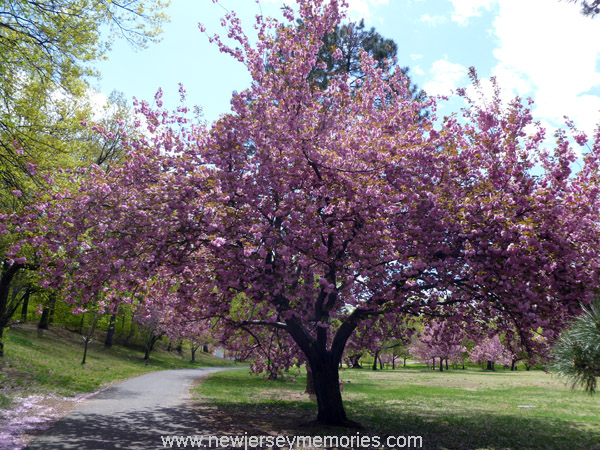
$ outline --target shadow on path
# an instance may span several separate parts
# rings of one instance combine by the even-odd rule
[[[158,407],[142,411],[126,412],[120,413],[110,416],[99,414],[89,414],[73,413],[57,423],[54,427],[28,446],[28,450],[123,449],[153,449],[164,448],[161,436],[182,435],[211,435],[210,430],[201,416],[191,405],[167,407]]]

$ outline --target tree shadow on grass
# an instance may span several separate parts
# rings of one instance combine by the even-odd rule
[[[422,446],[403,447],[439,450],[477,450],[482,449],[511,450],[600,450],[600,432],[580,429],[570,422],[554,418],[526,417],[519,415],[505,415],[475,412],[467,415],[456,415],[449,411],[444,414],[426,414],[418,415],[388,410],[353,410],[349,408],[349,416],[366,426],[359,435],[379,436],[383,448],[400,448],[403,440],[394,440],[400,436],[422,436]],[[242,405],[232,402],[221,401],[217,403],[199,402],[195,406],[203,411],[203,415],[210,418],[210,424],[216,434],[261,435],[305,436],[356,436],[358,430],[333,427],[315,426],[313,420],[316,415],[316,406],[305,403],[300,405],[290,402],[264,402]],[[388,436],[394,436],[390,442],[397,445],[385,446]]]

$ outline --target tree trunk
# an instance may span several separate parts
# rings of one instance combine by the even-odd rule
[[[442,372],[444,371],[443,366],[443,358],[440,357],[439,367],[439,371]]]
[[[205,353],[209,353],[209,348],[207,344],[204,344],[203,346],[203,350],[201,350]]]
[[[92,339],[84,338],[84,351],[83,358],[81,364],[84,365],[85,365],[86,361],[86,357],[88,348],[88,345],[91,340]]]
[[[49,320],[49,316],[50,310],[48,306],[44,306],[42,312],[41,318],[37,328],[40,330],[47,330],[48,328]]]
[[[4,340],[3,342],[5,326],[4,325],[0,323],[0,357],[3,357],[4,355]]]
[[[322,354],[317,354],[311,363],[312,377],[317,400],[318,407],[317,422],[322,425],[343,426],[359,426],[354,422],[348,420],[343,405],[340,389],[340,384],[337,360],[332,361],[329,352]]]
[[[105,342],[104,345],[108,348],[112,347],[113,343],[116,326],[116,314],[111,314]]]
[[[487,361],[487,370],[493,370],[492,361]]]
[[[516,360],[512,360],[511,365],[511,369],[509,370],[514,371],[518,370],[516,369],[516,365],[517,361]]]
[[[28,322],[27,321],[28,304],[30,296],[31,290],[31,284],[29,284],[27,288],[26,292],[24,296],[23,301],[21,313],[21,321],[24,323]]]
[[[195,362],[195,356],[197,349],[198,351],[199,346],[196,346],[192,344],[190,348],[191,350],[191,362]]]
[[[163,334],[161,332],[159,335],[155,335],[151,332],[150,335],[146,343],[146,347],[144,359],[145,359],[145,365],[149,364],[150,351],[151,352],[156,342],[161,338]]]
[[[372,369],[374,371],[378,370],[377,369],[377,361],[379,353],[379,351],[376,351],[374,355],[374,359]]]
[[[10,285],[14,278],[25,266],[18,263],[9,264],[8,261],[0,261],[0,357],[4,356],[4,347],[3,343],[4,331],[15,311],[18,309],[19,302],[9,305],[9,297]]]
[[[48,324],[49,325],[53,324],[54,320],[55,309],[57,297],[54,291],[50,294],[49,305],[49,307]]]
[[[447,372],[449,370],[448,365],[448,360],[446,357],[445,362],[445,366]]]
[[[407,357],[404,357],[403,360],[403,367],[406,368],[406,363]]]

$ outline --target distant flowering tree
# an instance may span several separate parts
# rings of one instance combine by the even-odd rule
[[[331,33],[343,18],[344,0],[297,0],[302,27],[293,26],[297,18],[291,7],[283,9],[286,22],[257,18],[257,39],[248,39],[233,11],[223,18],[228,34],[236,43],[229,47],[217,35],[210,38],[224,51],[245,64],[252,78],[251,86],[231,99],[232,110],[209,127],[191,122],[184,106],[172,113],[163,109],[159,92],[153,109],[144,101],[137,106],[145,132],[127,142],[132,152],[124,163],[107,173],[98,169],[80,177],[77,190],[53,192],[53,200],[38,202],[27,215],[3,214],[0,231],[22,232],[41,260],[40,274],[48,287],[62,288],[68,301],[82,305],[94,301],[93,293],[103,288],[111,311],[130,293],[144,297],[144,301],[157,305],[169,302],[195,319],[215,319],[224,330],[259,329],[273,330],[295,344],[311,368],[318,407],[318,422],[333,425],[350,425],[342,403],[338,369],[347,344],[359,326],[396,323],[411,315],[438,317],[471,333],[493,320],[499,331],[539,329],[552,340],[568,318],[595,297],[600,265],[598,221],[600,214],[600,132],[576,175],[569,166],[578,158],[564,132],[558,132],[554,151],[543,149],[544,130],[532,123],[531,110],[518,99],[503,107],[498,96],[468,105],[460,121],[454,114],[437,121],[435,100],[414,101],[401,70],[385,75],[368,55],[362,54],[363,79],[353,84],[347,72],[331,76],[326,89],[316,89],[308,78],[313,68],[327,66],[318,56],[324,34]],[[168,286],[168,296],[154,295],[157,279]],[[577,143],[585,143],[586,137],[577,132]],[[423,118],[423,107],[433,114]]]
[[[452,323],[436,321],[428,323],[418,337],[418,340],[411,346],[411,354],[423,362],[432,362],[432,367],[435,366],[435,359],[439,358],[439,370],[443,372],[443,361],[459,362],[461,355],[466,349],[462,342],[466,339],[465,331]]]
[[[482,364],[487,363],[487,370],[494,370],[494,364],[510,365],[512,360],[512,356],[505,346],[501,343],[498,335],[494,335],[493,337],[489,338],[478,344],[471,350],[470,355],[471,361]]]

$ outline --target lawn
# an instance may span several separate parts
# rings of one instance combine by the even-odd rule
[[[529,449],[600,450],[600,397],[572,390],[555,377],[540,371],[507,371],[487,372],[477,368],[434,372],[422,367],[380,371],[348,369],[341,372],[345,391],[343,395],[348,416],[360,422],[366,428],[359,433],[375,436],[422,436],[424,449]],[[200,406],[214,418],[214,424],[222,433],[304,435],[356,434],[357,430],[317,428],[309,422],[316,416],[316,403],[305,394],[305,377],[301,373],[294,382],[281,380],[269,381],[242,371],[216,373],[198,385],[195,391]]]
[[[197,351],[195,364],[190,363],[190,353],[184,346],[184,352],[181,356],[176,352],[167,352],[160,344],[151,354],[149,365],[145,365],[143,352],[115,345],[108,349],[104,347],[101,339],[93,341],[89,346],[85,365],[81,365],[83,353],[83,342],[81,336],[58,327],[51,328],[39,336],[34,325],[20,325],[10,329],[5,336],[5,357],[0,359],[0,409],[10,406],[12,396],[47,395],[70,396],[95,391],[111,383],[152,371],[193,367],[231,365],[231,362]]]

